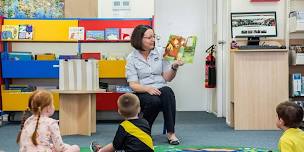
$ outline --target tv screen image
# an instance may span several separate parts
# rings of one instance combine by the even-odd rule
[[[276,12],[244,12],[242,13],[231,13],[231,29],[232,37],[237,37],[235,38],[242,37],[276,37],[277,35],[277,29]]]

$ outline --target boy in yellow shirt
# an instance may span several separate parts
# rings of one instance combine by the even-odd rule
[[[279,141],[278,146],[280,152],[304,152],[304,133],[299,127],[303,119],[303,108],[298,105],[292,102],[287,101],[287,102],[280,103],[276,108],[276,110],[278,118],[276,123],[277,127],[283,130],[284,132],[281,137]]]

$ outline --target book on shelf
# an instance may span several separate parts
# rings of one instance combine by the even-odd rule
[[[119,35],[120,37],[119,32],[119,28],[106,28],[105,31],[105,39],[108,40],[119,40]]]
[[[87,30],[86,33],[86,40],[103,40],[105,39],[104,36],[105,38],[104,34],[105,36],[105,31],[103,30]]]
[[[19,30],[18,39],[21,40],[32,40],[33,38],[33,26],[29,24],[25,24],[23,25],[19,25]]]
[[[134,91],[127,85],[116,85],[116,92],[123,93],[131,93]]]
[[[8,60],[15,61],[28,60],[32,60],[33,58],[33,56],[31,52],[10,52],[8,53],[2,53],[1,56],[2,60]]]
[[[169,61],[180,60],[184,61],[186,63],[193,63],[193,56],[194,58],[196,44],[197,38],[196,36],[189,36],[186,38],[176,35],[170,35],[168,42],[165,49],[164,58],[165,59]]]
[[[132,33],[134,29],[135,28],[121,28],[120,33],[120,39],[123,40],[130,40],[131,38]]]
[[[301,90],[302,84],[301,86],[302,79],[301,81],[302,76],[301,78],[301,73],[293,73],[292,76],[292,95],[295,96],[301,96]]]
[[[304,96],[304,76],[301,76],[301,90],[300,95],[303,96]]]
[[[18,40],[19,26],[20,25],[2,25],[2,29],[1,36],[2,40]]]
[[[84,27],[69,27],[69,40],[84,40]]]

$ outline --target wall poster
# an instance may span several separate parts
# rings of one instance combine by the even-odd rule
[[[64,0],[0,0],[0,16],[3,16],[9,18],[63,18],[64,16]]]

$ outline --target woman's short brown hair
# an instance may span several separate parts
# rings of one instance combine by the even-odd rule
[[[118,109],[120,113],[123,117],[133,117],[137,115],[138,114],[140,105],[139,98],[135,95],[131,93],[126,93],[122,95],[118,98],[118,100],[117,105],[118,103]]]
[[[303,111],[302,107],[293,102],[287,101],[281,103],[276,107],[276,111],[279,119],[280,117],[284,122],[284,126],[291,128],[298,128],[300,125],[303,119]]]
[[[139,25],[135,27],[133,31],[131,37],[131,41],[130,39],[131,43],[132,47],[133,47],[137,50],[142,50],[142,40],[144,36],[144,34],[148,29],[152,29],[152,27],[148,25]]]

